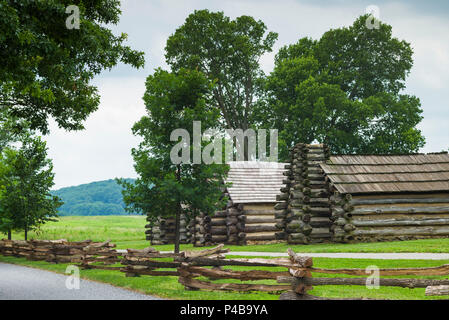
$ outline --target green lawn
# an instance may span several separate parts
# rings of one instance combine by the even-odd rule
[[[168,299],[203,300],[275,300],[279,299],[279,294],[258,293],[247,293],[210,291],[186,291],[177,281],[177,277],[166,277],[144,276],[133,278],[128,278],[122,273],[118,271],[94,270],[81,270],[81,278],[109,283],[121,287]],[[398,300],[447,299],[447,297],[425,297],[425,289],[412,289],[385,287],[370,290],[360,286],[320,286],[309,292],[317,296],[337,298],[356,298],[365,297],[365,298]],[[371,265],[375,265],[381,268],[396,267],[430,267],[449,263],[449,261],[402,260],[340,259],[314,258],[314,265],[323,268],[364,268]],[[22,258],[6,257],[0,256],[0,262],[18,264],[62,273],[66,271],[67,264],[52,264],[40,261],[28,261]],[[334,275],[312,274],[317,277],[350,277],[343,275]],[[263,280],[256,283],[275,284],[275,280]],[[251,267],[231,267],[235,270],[251,270]],[[256,268],[274,271],[283,271],[283,268]],[[237,280],[220,280],[216,282],[240,282]],[[434,279],[444,279],[444,277],[426,277]],[[411,276],[403,276],[406,278]]]
[[[145,217],[139,216],[97,216],[93,217],[61,217],[58,222],[52,222],[43,226],[41,232],[30,232],[30,238],[41,239],[66,239],[70,241],[77,241],[89,239],[96,241],[103,241],[108,239],[117,244],[119,249],[132,248],[138,249],[149,246],[149,242],[145,240],[144,233]],[[416,252],[449,253],[449,238],[437,239],[406,241],[350,244],[334,244],[290,245],[283,243],[263,245],[239,246],[226,246],[233,251],[278,252],[286,252],[287,248],[291,247],[297,252],[313,252],[317,253],[324,252]],[[167,245],[163,246],[154,246],[159,250],[164,251],[173,250],[173,245]],[[23,233],[14,233],[12,239],[23,239]],[[190,245],[182,245],[181,250],[197,249]]]
[[[30,238],[41,239],[66,239],[70,241],[76,241],[88,239],[96,241],[103,241],[108,239],[117,244],[117,248],[143,248],[149,246],[149,242],[144,240],[144,232],[145,218],[141,216],[103,216],[99,217],[61,217],[59,221],[46,224],[40,231],[30,233]],[[92,270],[82,270],[81,274],[83,278],[110,283],[114,285],[170,299],[249,299],[278,299],[279,295],[264,293],[210,292],[202,291],[186,291],[177,281],[177,277],[156,277],[144,276],[137,278],[126,278],[123,273],[116,271]],[[361,244],[331,244],[297,245],[292,246],[284,243],[263,245],[241,246],[227,246],[233,251],[276,252],[286,252],[287,247],[292,247],[297,253],[318,252],[449,252],[449,239],[426,240]],[[364,287],[352,286],[322,286],[314,289],[311,294],[326,297],[363,297],[381,299],[439,299],[425,297],[424,289],[382,288],[378,290],[369,290]],[[449,261],[393,260],[342,259],[314,258],[315,266],[325,268],[364,268],[369,265],[376,265],[380,267],[425,267],[449,264]],[[56,265],[44,262],[34,262],[19,258],[0,256],[0,262],[14,263],[64,273],[67,264]],[[172,244],[164,246],[155,246],[160,250],[173,250]],[[13,239],[23,239],[23,233],[13,233]],[[194,248],[190,245],[182,245],[180,250],[204,248]],[[236,266],[235,270],[248,270],[250,269]],[[262,281],[268,284],[275,281]],[[283,270],[281,269],[267,268],[271,270]],[[331,277],[341,275],[324,275]],[[321,273],[313,276],[323,276]],[[443,277],[433,277],[442,279]]]

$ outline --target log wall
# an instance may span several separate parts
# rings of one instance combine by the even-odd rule
[[[229,202],[223,210],[215,212],[214,215],[210,216],[202,214],[190,222],[191,238],[190,242],[195,246],[209,246],[215,244],[221,243],[237,245],[242,245],[246,243],[244,228],[245,228],[245,221],[246,217],[243,213],[243,206],[235,204],[231,201],[227,201]],[[224,196],[229,197],[225,192]]]
[[[344,195],[346,201],[343,206],[335,209],[332,214],[345,215],[350,218],[343,227],[346,231],[345,235],[357,241],[378,241],[407,240],[427,238],[449,237],[449,193],[441,194],[434,193],[426,194],[420,194],[405,194],[397,195],[393,194],[379,195]],[[341,231],[342,218],[334,222],[335,229]]]
[[[259,204],[244,204],[243,207],[242,213],[244,217],[243,221],[243,231],[245,234],[245,238],[248,243],[272,241],[276,240],[276,234],[278,230],[277,224],[282,221],[275,218],[274,203],[261,203]]]
[[[272,241],[277,240],[276,234],[278,230],[277,224],[281,221],[275,218],[275,211],[272,204],[267,203],[255,204],[241,204],[235,205],[230,202],[226,209],[217,212],[212,216],[202,215],[196,218],[194,222],[191,222],[192,235],[191,242],[196,246],[207,246],[222,243],[237,245],[243,245],[249,243]]]

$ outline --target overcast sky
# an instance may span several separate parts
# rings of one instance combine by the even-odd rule
[[[164,49],[166,40],[184,21],[186,17],[196,9],[206,9],[220,11],[233,18],[243,15],[250,15],[265,22],[269,31],[275,31],[280,35],[272,53],[264,56],[261,62],[263,70],[267,73],[273,69],[273,58],[279,47],[296,42],[299,38],[307,36],[317,39],[327,30],[349,25],[371,5],[379,7],[381,20],[393,26],[394,36],[410,42],[414,50],[414,66],[407,81],[407,92],[420,98],[424,112],[424,119],[420,125],[427,142],[421,152],[435,152],[449,149],[449,112],[447,95],[449,91],[449,1],[367,1],[337,0],[333,1],[319,0],[312,1],[286,0],[269,1],[259,0],[220,1],[160,0],[123,0],[121,22],[112,28],[115,33],[126,32],[129,37],[128,45],[145,52],[146,62],[145,69],[136,70],[124,65],[119,65],[111,71],[106,71],[94,80],[101,95],[101,103],[98,110],[85,122],[85,131],[67,132],[52,124],[50,134],[44,138],[48,141],[49,157],[53,159],[56,185],[54,189],[118,177],[136,177],[130,150],[138,144],[139,139],[131,134],[131,127],[145,112],[142,99],[145,79],[157,67],[167,68],[164,59]]]

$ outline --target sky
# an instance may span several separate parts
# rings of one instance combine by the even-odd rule
[[[116,35],[122,32],[129,34],[127,44],[134,49],[145,52],[146,65],[144,69],[137,70],[122,64],[97,76],[93,83],[98,87],[101,98],[100,108],[87,119],[84,131],[69,132],[59,129],[52,120],[50,134],[44,137],[49,148],[48,155],[53,160],[55,176],[54,189],[118,177],[136,178],[130,149],[137,146],[140,139],[132,135],[131,128],[145,113],[145,107],[142,99],[145,88],[145,79],[159,67],[168,69],[164,57],[165,42],[194,10],[207,9],[214,11],[222,11],[232,19],[242,15],[249,15],[266,23],[268,31],[278,32],[279,36],[271,52],[261,58],[261,67],[268,74],[273,68],[275,55],[280,47],[293,43],[303,37],[320,38],[322,34],[330,29],[351,25],[356,18],[365,13],[368,6],[377,6],[381,20],[393,26],[393,36],[410,43],[414,51],[414,65],[406,82],[407,88],[404,92],[419,97],[422,104],[424,120],[419,126],[426,138],[426,145],[420,152],[437,152],[449,149],[449,111],[447,95],[449,89],[449,1],[431,0],[427,1],[411,0],[407,1],[305,0],[279,0],[275,1],[261,0],[209,0],[205,1],[183,0],[123,0],[121,22],[117,25],[110,27]]]

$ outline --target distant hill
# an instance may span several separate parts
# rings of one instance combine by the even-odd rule
[[[77,186],[62,188],[51,193],[61,198],[64,203],[59,209],[59,216],[85,216],[108,215],[124,215],[128,214],[124,209],[125,207],[121,193],[122,187],[116,183],[116,180],[109,180],[94,182]],[[132,183],[135,179],[126,179]]]

